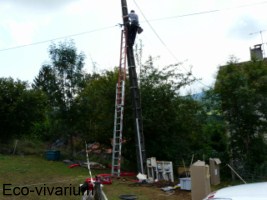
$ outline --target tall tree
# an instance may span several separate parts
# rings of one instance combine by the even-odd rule
[[[222,114],[221,105],[221,100],[218,94],[214,93],[214,89],[209,89],[202,92],[202,97],[200,102],[201,104],[203,114],[202,115],[205,119],[203,125],[203,139],[201,144],[203,153],[208,158],[212,158],[216,157],[220,158],[224,162],[229,162],[228,155],[229,157],[228,146],[228,139],[226,130],[225,126],[225,122]]]
[[[88,142],[95,142],[97,141],[106,144],[110,144],[110,140],[113,136],[114,108],[115,110],[115,88],[117,80],[118,74],[117,70],[113,71],[106,71],[101,74],[95,74],[88,76],[84,89],[77,99],[76,103],[77,107],[77,116],[80,122],[79,126],[85,134]]]
[[[82,89],[84,79],[84,75],[82,70],[84,66],[84,61],[85,57],[83,53],[78,54],[77,50],[73,41],[64,41],[66,42],[61,42],[57,45],[52,43],[49,48],[49,54],[51,61],[49,64],[43,65],[40,71],[38,76],[35,78],[33,86],[34,88],[42,90],[48,97],[51,106],[51,110],[53,114],[55,121],[54,127],[58,127],[57,131],[63,135],[69,135],[71,139],[75,131],[73,129],[75,122],[75,117],[73,111],[74,100]]]
[[[259,160],[256,162],[263,162],[266,156],[259,156],[260,152],[266,151],[266,145],[262,142],[267,130],[267,83],[267,66],[266,61],[259,61],[253,60],[249,62],[239,63],[234,57],[226,65],[221,67],[217,76],[215,90],[221,97],[223,114],[226,121],[230,137],[230,142],[233,159],[241,161],[243,165],[247,164],[248,167],[255,168],[254,160]],[[257,144],[263,144],[260,146]]]
[[[160,70],[155,67],[154,59],[150,57],[141,70],[140,80],[141,102],[143,113],[144,131],[147,155],[150,156],[155,156],[159,159],[173,159],[173,155],[181,155],[181,149],[176,147],[178,143],[190,144],[185,142],[186,138],[182,136],[183,132],[181,127],[183,122],[181,120],[177,120],[181,113],[177,112],[177,108],[179,108],[179,102],[188,102],[187,100],[182,98],[179,94],[181,88],[192,83],[195,79],[190,72],[185,74],[180,72],[179,68],[181,64],[168,65]],[[190,113],[189,112],[183,111],[185,115]],[[130,150],[129,146],[126,150]]]
[[[23,136],[31,134],[31,132],[35,127],[36,124],[41,123],[45,119],[46,101],[45,97],[40,92],[33,90],[29,88],[27,83],[19,80],[15,81],[11,78],[1,78],[0,81],[0,133],[0,143],[5,143],[11,140],[15,137],[19,138]]]

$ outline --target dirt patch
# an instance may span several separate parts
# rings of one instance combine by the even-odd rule
[[[138,200],[191,200],[191,192],[189,191],[179,189],[181,188],[172,189],[168,191],[163,191],[162,188],[167,187],[171,187],[175,186],[175,183],[167,182],[145,183],[137,183],[130,179],[122,180],[113,179],[113,181],[112,185],[105,187],[106,192],[107,196],[118,196],[122,195],[133,194],[137,196]],[[115,194],[115,191],[119,191],[120,192]],[[120,188],[119,190],[115,188]]]

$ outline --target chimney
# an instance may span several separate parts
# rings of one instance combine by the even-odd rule
[[[254,45],[254,48],[250,48],[250,52],[251,60],[254,59],[259,60],[263,60],[263,57],[262,44],[256,44],[258,45]]]

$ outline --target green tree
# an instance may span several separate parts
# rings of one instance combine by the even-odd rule
[[[33,90],[29,88],[27,83],[19,80],[15,81],[11,78],[1,78],[0,81],[0,132],[1,132],[0,139],[0,143],[5,143],[11,140],[15,137],[20,138],[23,136],[31,134],[37,124],[42,122],[45,118],[46,102],[45,96],[43,96],[40,92]]]
[[[50,108],[55,108],[59,106],[61,101],[60,94],[60,90],[59,86],[56,81],[56,77],[52,67],[49,65],[43,65],[40,70],[38,75],[34,80],[33,88],[36,89],[43,91],[45,95],[46,95],[48,99],[48,104],[52,107]]]
[[[221,106],[221,100],[218,94],[215,93],[213,89],[209,89],[205,91],[203,91],[203,96],[201,99],[201,106],[204,112],[201,116],[205,117],[203,125],[203,142],[202,146],[203,154],[206,155],[206,158],[213,158],[217,157],[221,159],[223,163],[224,162],[228,162],[229,160],[228,143],[228,139],[226,130],[225,123],[222,113]]]
[[[43,65],[40,71],[38,76],[35,78],[33,86],[34,88],[43,91],[47,95],[49,102],[51,106],[50,113],[49,117],[53,119],[49,121],[52,123],[50,127],[53,131],[55,136],[57,133],[57,137],[61,135],[69,136],[72,142],[72,137],[76,130],[74,130],[75,125],[76,121],[74,106],[75,99],[81,91],[84,83],[84,74],[82,70],[84,66],[84,61],[85,57],[83,53],[78,54],[77,50],[73,41],[66,41],[58,44],[51,44],[49,48],[49,54],[51,61],[49,64]]]
[[[84,134],[86,134],[86,140],[89,142],[99,142],[110,145],[110,140],[113,136],[114,111],[115,109],[115,88],[118,76],[118,72],[115,70],[114,72],[110,71],[106,71],[101,74],[88,75],[84,90],[82,92],[77,99],[76,103],[77,107],[77,115],[79,123],[79,127],[81,127]]]
[[[179,92],[182,87],[190,84],[196,80],[189,71],[187,74],[180,73],[179,68],[181,64],[168,65],[160,70],[155,67],[154,59],[150,57],[143,67],[142,65],[140,80],[141,102],[143,113],[143,124],[147,156],[154,156],[160,159],[168,159],[172,160],[176,157],[176,161],[181,158],[183,153],[181,152],[190,146],[190,143],[185,134],[183,127],[184,122],[179,111],[182,102],[193,107],[194,102],[180,96]],[[191,133],[190,129],[194,127],[188,125],[187,129],[187,133]],[[184,149],[179,147],[179,144],[183,144],[188,145]],[[190,116],[188,110],[183,110],[183,114]],[[127,147],[127,151],[132,148]],[[197,111],[193,110],[191,111],[195,113]]]
[[[234,161],[238,160],[252,170],[258,164],[263,162],[266,160],[266,156],[258,156],[259,152],[266,152],[266,143],[258,141],[263,141],[267,128],[267,100],[267,68],[266,61],[259,61],[253,60],[249,62],[239,63],[233,57],[227,64],[226,66],[222,66],[219,71],[216,79],[215,90],[221,99],[222,103],[223,116],[227,123],[227,127],[230,137],[230,144],[232,155]],[[256,160],[257,164],[255,164]]]

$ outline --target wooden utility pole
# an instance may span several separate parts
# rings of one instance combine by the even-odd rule
[[[127,43],[127,57],[128,69],[130,85],[132,101],[134,117],[135,137],[136,148],[136,152],[138,168],[138,172],[144,174],[145,170],[144,171],[146,164],[146,160],[145,145],[143,131],[142,112],[141,108],[140,93],[138,85],[137,73],[136,72],[135,60],[133,51],[133,47],[128,45],[128,40]],[[126,0],[121,0],[122,12],[124,28],[126,29],[125,34],[126,32],[126,39],[128,38],[127,34],[128,32],[127,30],[129,26],[129,21],[128,17],[124,17],[128,15],[128,11],[127,4]]]

